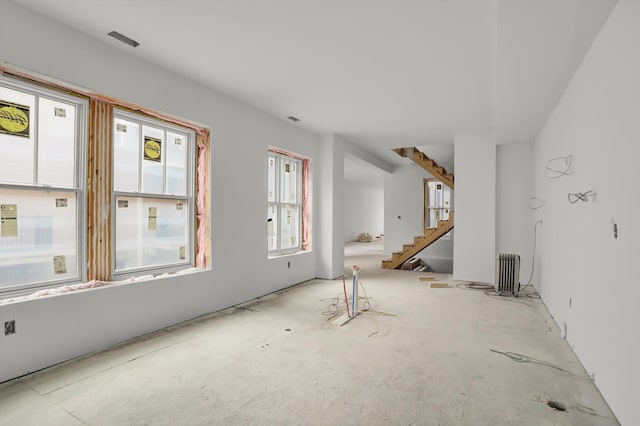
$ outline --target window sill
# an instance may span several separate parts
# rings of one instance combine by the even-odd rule
[[[285,257],[289,257],[294,256],[310,253],[313,251],[309,249],[307,250],[300,250],[293,252],[287,253],[269,254],[268,256],[268,260],[277,259]]]
[[[189,267],[172,273],[166,272],[156,275],[146,275],[132,276],[122,280],[106,281],[99,281],[95,280],[87,282],[58,286],[60,287],[43,288],[32,293],[19,295],[21,294],[12,295],[9,293],[5,299],[0,294],[0,306],[8,304],[54,296],[63,295],[83,290],[89,290],[107,286],[127,284],[144,281],[148,281],[158,279],[208,271],[208,268],[203,268]]]

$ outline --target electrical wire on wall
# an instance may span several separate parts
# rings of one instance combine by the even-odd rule
[[[537,220],[534,226],[533,235],[533,247],[532,260],[531,273],[529,278],[528,281],[525,286],[520,289],[521,292],[523,290],[532,284],[532,280],[534,272],[537,241],[537,231],[538,225],[542,225],[542,220]]]
[[[493,285],[489,284],[475,283],[466,283],[458,284],[457,287],[469,290],[483,290],[487,296],[495,297],[500,300],[513,301],[524,304],[528,306],[533,306],[523,301],[517,301],[513,299],[501,297],[495,290]],[[537,234],[538,226],[542,224],[542,220],[535,221],[533,232],[533,248],[531,266],[531,274],[526,284],[519,291],[521,292],[532,285],[532,281],[534,272],[537,246]],[[532,299],[537,299],[540,297],[536,294],[527,294],[526,297]]]
[[[542,208],[546,203],[546,201],[538,197],[530,197],[529,201],[528,206],[530,209],[535,210]]]
[[[545,166],[545,177],[550,179],[554,179],[573,174],[573,155],[567,155],[569,156],[557,157],[552,159],[547,162]]]
[[[495,290],[494,286],[490,284],[478,283],[470,282],[472,283],[465,283],[457,284],[456,287],[468,290],[479,290],[484,291],[485,295],[501,300],[524,304],[533,308],[534,306],[524,302],[523,300],[517,300],[500,296]],[[520,288],[519,292],[523,291],[532,284],[535,264],[535,259],[537,247],[537,230],[539,225],[542,225],[542,220],[538,220],[534,225],[533,234],[533,247],[531,273],[529,279],[524,287]],[[530,299],[540,299],[536,292],[532,294],[527,294],[526,297]]]
[[[589,197],[595,197],[596,193],[591,190],[587,190],[589,191],[574,193],[570,193],[567,195],[569,203],[574,204],[578,202],[578,201],[587,202],[589,201]]]

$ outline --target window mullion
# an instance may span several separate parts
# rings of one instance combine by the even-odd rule
[[[302,208],[302,196],[303,198],[302,189],[302,161],[297,161],[296,166],[296,177],[297,185],[296,192],[296,205],[298,214],[296,218],[297,222],[297,230],[296,237],[297,235],[296,245],[298,249],[302,249],[302,219],[303,215]]]
[[[88,209],[86,192],[87,182],[86,178],[87,174],[87,150],[88,130],[87,125],[89,117],[88,112],[88,108],[80,108],[76,107],[75,121],[74,126],[75,130],[74,139],[74,169],[73,180],[74,186],[77,190],[77,212],[78,236],[77,240],[78,252],[78,269],[83,281],[87,281],[87,268],[88,250],[91,243],[87,238],[88,234],[87,226],[88,222]]]
[[[280,158],[277,154],[274,158],[275,158],[274,176],[275,188],[275,195],[274,200],[276,208],[276,216],[275,220],[276,224],[276,252],[280,252],[280,240],[281,226],[280,219],[281,215],[280,196]]]
[[[188,175],[186,191],[187,199],[187,203],[189,207],[189,228],[191,237],[191,241],[188,245],[189,252],[187,257],[193,260],[197,267],[197,261],[196,257],[198,241],[197,232],[198,225],[196,220],[198,209],[195,196],[197,192],[196,179],[198,145],[197,140],[198,136],[195,134],[187,134],[185,138],[187,153],[185,160],[187,163],[186,171]],[[168,181],[168,176],[164,178]]]
[[[144,124],[139,123],[138,142],[138,173],[137,180],[138,178],[137,187],[137,191],[138,193],[142,192],[142,183],[143,167],[144,161],[143,163],[144,151],[144,129],[143,131]]]
[[[165,194],[167,193],[167,161],[168,159],[166,154],[167,152],[168,137],[168,133],[166,129],[163,129],[163,139],[161,147],[161,156],[163,168],[162,178],[163,180],[162,193]],[[187,142],[185,140],[185,145]]]
[[[39,112],[39,102],[40,96],[36,95],[34,98],[34,108],[33,115],[35,123],[32,128],[33,136],[33,183],[38,185],[38,152],[39,154],[38,144]]]
[[[166,195],[164,194],[142,193],[137,192],[133,193],[131,192],[113,191],[114,197],[129,197],[146,198],[161,199],[178,200],[182,200],[188,202],[190,201],[190,197],[187,195],[182,196],[180,195],[174,195],[170,194]]]

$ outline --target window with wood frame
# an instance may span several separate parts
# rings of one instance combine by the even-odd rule
[[[269,256],[275,256],[294,253],[310,249],[309,240],[309,159],[275,148],[268,150],[267,163],[268,184],[267,191],[267,243]]]
[[[449,220],[452,204],[451,189],[439,180],[430,178],[428,179],[424,179],[424,206],[425,210],[424,219],[424,228],[428,229],[437,228],[439,220]]]
[[[86,276],[84,265],[86,257],[84,218],[86,209],[84,168],[87,137],[86,123],[88,104],[85,99],[43,87],[0,76],[0,292],[11,290],[27,290],[42,284],[52,285],[83,280]]]
[[[136,275],[155,275],[191,267],[204,268],[209,262],[208,218],[209,131],[205,128],[105,96],[71,89],[0,66],[0,205],[2,225],[0,229],[0,297],[27,294],[38,289],[54,287],[72,290],[93,282],[103,283]]]
[[[194,211],[194,158],[195,134],[192,130],[117,109],[114,113],[113,138],[113,205],[115,209],[115,243],[114,274],[127,273],[144,270],[163,268],[175,269],[191,265],[193,257]]]

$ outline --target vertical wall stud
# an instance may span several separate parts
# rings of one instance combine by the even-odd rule
[[[110,281],[112,270],[112,235],[111,230],[112,216],[112,132],[113,108],[111,104],[100,100],[92,99],[90,105],[87,193],[88,203],[88,280]]]

